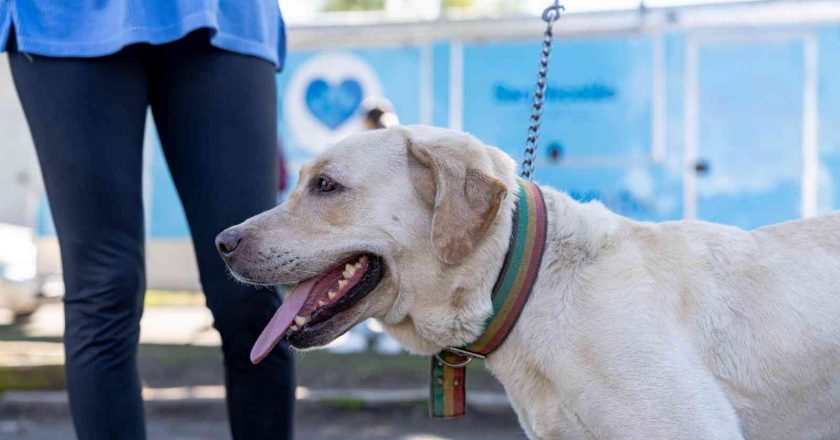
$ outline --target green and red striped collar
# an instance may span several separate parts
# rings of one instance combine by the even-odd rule
[[[457,418],[465,415],[465,387],[466,365],[474,358],[484,358],[502,344],[515,324],[529,297],[537,276],[545,246],[547,222],[544,198],[538,186],[530,181],[518,179],[519,191],[513,217],[511,240],[503,265],[492,292],[493,314],[486,320],[484,332],[477,340],[466,346],[458,348],[452,347],[445,349],[433,357],[431,367],[430,414],[436,418]]]

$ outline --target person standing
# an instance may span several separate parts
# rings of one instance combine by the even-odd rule
[[[222,342],[230,426],[234,439],[291,439],[294,386],[291,356],[287,345],[281,345],[257,367],[249,362],[250,347],[281,302],[281,297],[233,282],[214,249],[215,234],[275,205],[278,186],[275,71],[281,69],[285,53],[285,30],[276,0],[0,0],[0,50],[8,51],[13,78],[34,141],[61,250],[65,288],[65,342],[67,387],[75,431],[81,440],[144,439],[146,433],[136,356],[145,285],[142,185],[142,147],[147,108],[151,108],[165,156],[188,219],[204,292]]]

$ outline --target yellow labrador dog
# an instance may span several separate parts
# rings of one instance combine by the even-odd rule
[[[732,227],[696,221],[641,223],[616,215],[597,202],[582,204],[557,191],[542,187],[548,215],[547,238],[539,275],[527,304],[505,342],[487,358],[487,366],[503,384],[530,439],[764,439],[840,439],[840,215],[836,214],[745,231]],[[255,347],[255,362],[284,337],[300,349],[325,345],[368,316],[380,319],[388,332],[412,352],[429,355],[449,346],[460,347],[477,339],[491,310],[490,293],[508,247],[517,185],[514,161],[499,150],[463,133],[413,125],[369,132],[346,138],[303,168],[298,184],[285,204],[221,233],[216,242],[232,273],[243,282],[262,284],[297,284],[265,332],[270,338]]]

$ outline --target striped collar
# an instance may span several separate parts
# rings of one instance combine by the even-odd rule
[[[510,243],[503,265],[492,292],[492,313],[485,323],[485,330],[477,340],[461,348],[449,347],[434,356],[431,361],[430,414],[436,418],[457,418],[465,415],[465,387],[466,365],[475,358],[484,358],[502,344],[515,324],[529,297],[538,274],[545,245],[547,224],[545,204],[542,193],[537,185],[529,181],[518,179],[519,191],[513,217],[513,224]]]

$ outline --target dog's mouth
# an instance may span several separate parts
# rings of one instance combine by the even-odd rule
[[[375,289],[383,278],[383,265],[380,257],[370,254],[361,254],[341,263],[313,278],[301,282],[293,288],[253,346],[250,356],[251,361],[256,364],[268,355],[284,336],[292,338],[297,334],[310,330],[315,330],[335,316],[353,306]]]

